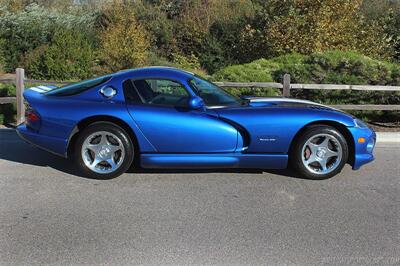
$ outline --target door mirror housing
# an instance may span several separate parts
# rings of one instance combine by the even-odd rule
[[[203,109],[205,106],[204,100],[200,97],[196,96],[189,98],[189,108],[192,109],[196,110],[201,109]]]

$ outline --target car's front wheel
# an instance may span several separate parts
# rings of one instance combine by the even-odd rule
[[[313,179],[327,179],[337,174],[342,170],[348,159],[348,154],[349,154],[347,142],[343,135],[335,128],[323,125],[309,126],[300,137],[295,142],[290,157],[292,165],[302,177]]]
[[[127,171],[132,163],[134,156],[134,149],[133,144],[125,130],[118,126],[110,123],[96,123],[87,127],[80,133],[76,142],[75,151],[75,158],[78,166],[84,175],[92,178],[101,179],[110,179],[120,175]]]

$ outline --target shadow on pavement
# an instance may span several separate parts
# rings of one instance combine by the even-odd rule
[[[11,161],[24,164],[45,167],[50,167],[61,171],[67,173],[80,176],[74,167],[73,162],[64,158],[55,155],[45,151],[39,149],[23,141],[17,134],[15,130],[9,129],[0,129],[0,160],[4,160]]]
[[[82,175],[75,168],[73,161],[68,159],[63,158],[42,150],[27,143],[20,139],[15,130],[9,129],[0,129],[0,160],[5,160],[30,165],[46,167],[50,167],[63,172],[81,177],[88,178]],[[246,173],[261,174],[265,172],[284,176],[298,178],[291,170],[268,170],[246,169],[184,169],[186,170],[178,169],[145,169],[132,167],[127,173],[151,173],[162,174],[185,173]]]

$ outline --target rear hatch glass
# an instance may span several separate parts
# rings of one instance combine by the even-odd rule
[[[104,76],[93,79],[87,80],[80,82],[61,87],[55,89],[47,92],[46,95],[55,96],[69,96],[78,94],[95,87],[105,83],[110,80],[112,76],[110,75],[106,75],[108,76]]]

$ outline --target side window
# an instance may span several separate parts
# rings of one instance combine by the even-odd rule
[[[133,80],[132,82],[137,93],[142,103],[148,104],[161,105],[180,107],[184,107],[187,106],[189,95],[186,89],[180,84],[176,82],[170,80],[160,79],[145,79],[141,80]]]

